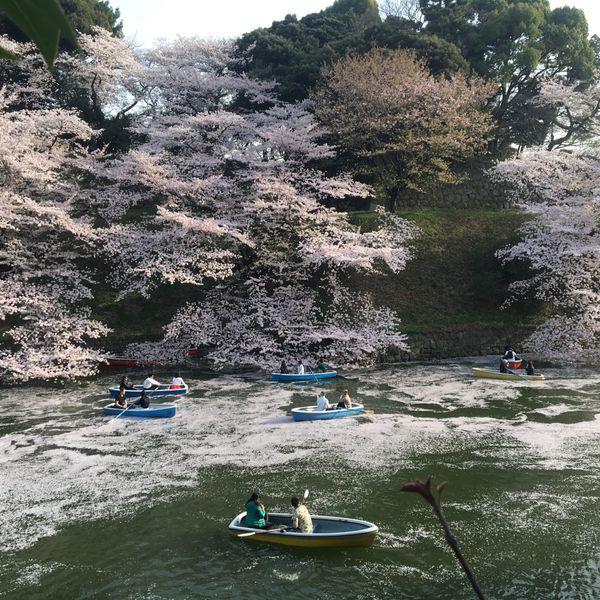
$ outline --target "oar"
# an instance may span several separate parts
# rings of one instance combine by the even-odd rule
[[[506,369],[508,373],[515,375],[526,381],[529,381],[527,377],[521,374],[516,372],[511,369],[508,368]]]
[[[283,531],[289,528],[286,526],[282,526],[280,527],[268,530],[264,530],[249,532],[241,533],[236,536],[240,538],[245,537],[249,537],[261,533],[265,533],[278,532]],[[303,499],[307,499],[309,495],[309,491],[310,490],[306,489],[303,495]]]
[[[137,406],[133,403],[131,404],[129,404],[125,409],[112,419],[112,421],[116,420],[130,408],[133,406]]]

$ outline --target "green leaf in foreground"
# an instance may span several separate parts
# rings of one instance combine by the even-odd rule
[[[76,35],[66,18],[57,0],[0,0],[0,12],[6,14],[34,43],[40,51],[47,65],[51,69],[57,54],[61,33],[77,46]],[[15,58],[3,49],[0,58]]]

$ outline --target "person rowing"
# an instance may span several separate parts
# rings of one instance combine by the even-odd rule
[[[329,410],[334,408],[329,402],[325,395],[325,391],[321,391],[317,399],[316,410],[319,411],[324,411]]]
[[[117,395],[114,402],[114,407],[124,409],[128,406],[125,387],[121,386]]]
[[[150,372],[145,380],[144,379],[143,386],[144,390],[149,390],[156,389],[163,384],[160,383],[154,379],[154,375],[153,372]]]
[[[312,519],[309,512],[302,499],[295,496],[291,498],[291,502],[293,509],[291,519],[291,531],[298,531],[302,533],[313,533],[313,526]]]
[[[500,372],[505,373],[510,371],[509,366],[511,362],[517,362],[520,360],[510,345],[505,345],[505,351],[503,355],[500,360]]]

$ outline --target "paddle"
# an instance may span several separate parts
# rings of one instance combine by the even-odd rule
[[[526,381],[529,381],[527,377],[521,374],[516,372],[511,369],[507,368],[506,370],[508,374],[509,373],[515,375]]]
[[[279,532],[287,530],[289,526],[280,526],[280,527],[272,529],[241,533],[236,536],[240,538],[245,537],[249,537],[260,533],[264,533]],[[310,490],[306,489],[303,495],[303,499],[307,499],[309,495],[309,491]]]
[[[130,408],[133,406],[137,406],[133,403],[130,403],[125,409],[112,419],[112,421],[116,420]]]

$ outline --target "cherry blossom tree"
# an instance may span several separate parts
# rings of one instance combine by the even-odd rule
[[[142,344],[129,350],[147,358],[153,352],[164,362],[180,360],[184,344],[205,345],[215,366],[272,365],[281,358],[324,351],[329,359],[350,364],[371,359],[390,345],[406,347],[395,314],[372,305],[366,296],[348,291],[342,283],[347,270],[401,272],[410,256],[405,242],[416,235],[416,229],[404,220],[380,212],[378,226],[362,232],[343,213],[324,205],[323,200],[368,195],[369,189],[345,174],[332,178],[315,168],[316,161],[333,155],[334,150],[320,142],[323,133],[305,104],[290,105],[274,99],[274,84],[251,80],[230,70],[233,46],[188,39],[160,46],[138,58],[121,42],[101,33],[81,37],[82,55],[57,59],[57,70],[88,94],[102,116],[129,113],[139,143],[128,151],[110,154],[97,142],[103,132],[88,125],[76,111],[58,107],[64,99],[55,78],[39,69],[24,47],[16,48],[25,58],[4,89],[0,108],[2,179],[0,230],[3,234],[0,317],[6,327],[0,365],[6,379],[77,377],[91,373],[102,354],[90,348],[90,341],[108,334],[107,327],[90,317],[96,289],[117,288],[120,298],[139,293],[150,301],[157,290],[182,285],[196,291],[197,301],[174,307],[175,316],[159,345]]]
[[[485,102],[495,92],[495,86],[474,77],[468,82],[460,73],[450,79],[435,79],[424,62],[405,50],[391,52],[373,48],[366,55],[349,57],[324,70],[323,81],[315,93],[316,113],[321,123],[335,133],[342,147],[351,154],[352,162],[360,173],[374,181],[377,188],[393,210],[402,191],[407,188],[424,189],[430,182],[455,180],[454,168],[476,153],[483,153],[492,128],[491,116],[483,110]]]
[[[515,296],[530,294],[554,307],[554,312],[534,333],[526,342],[526,349],[566,359],[596,359],[600,348],[600,189],[600,156],[594,152],[576,154],[558,151],[539,150],[524,153],[517,159],[500,163],[495,169],[495,176],[510,187],[522,206],[533,217],[521,229],[522,241],[499,252],[502,261],[519,260],[528,261],[532,271],[531,278],[513,283],[512,288]]]

